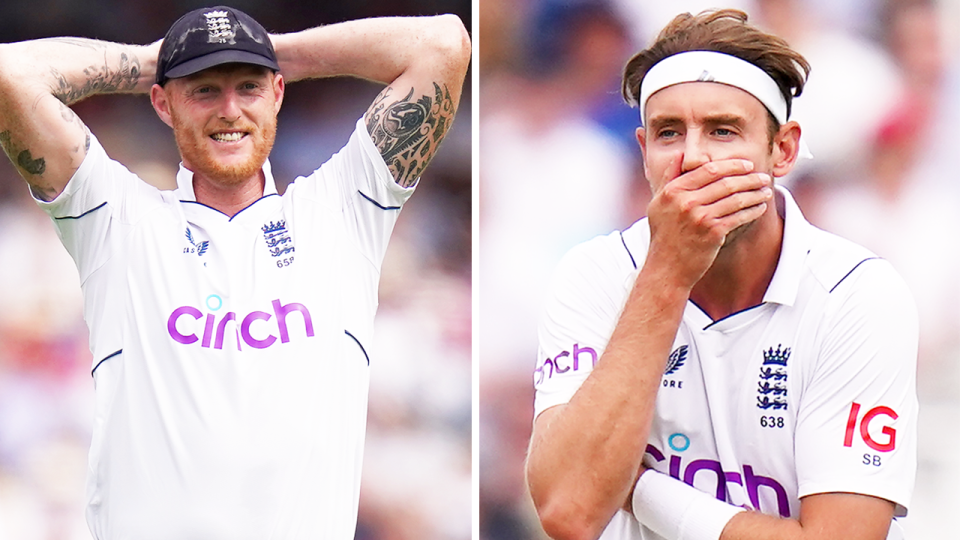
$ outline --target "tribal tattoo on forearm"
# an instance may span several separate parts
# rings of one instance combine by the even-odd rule
[[[434,96],[424,95],[413,102],[414,88],[403,99],[393,99],[394,88],[388,87],[380,93],[365,115],[367,129],[398,184],[404,187],[414,186],[420,175],[435,154],[438,146],[449,129],[456,108],[446,86],[442,88],[437,83],[433,83],[435,92]]]
[[[85,78],[80,86],[67,80],[65,76],[54,68],[49,69],[55,85],[52,92],[60,101],[68,105],[95,94],[102,93],[131,92],[138,84],[142,72],[139,58],[124,46],[114,44],[76,38],[53,38],[51,41],[102,51],[104,58],[102,65],[91,65],[83,70]],[[118,55],[117,65],[112,67],[107,57],[112,54]]]

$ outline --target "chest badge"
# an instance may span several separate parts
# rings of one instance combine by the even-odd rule
[[[682,345],[672,351],[666,364],[662,384],[663,388],[682,388],[683,381],[667,377],[675,374],[685,363],[689,349],[688,345]]]
[[[791,348],[783,348],[779,343],[776,349],[772,347],[762,352],[764,359],[761,367],[759,376],[757,406],[761,409],[787,410],[787,404],[787,365],[791,352]]]
[[[278,259],[277,266],[281,268],[290,265],[293,261],[293,254],[295,250],[291,236],[287,229],[285,220],[281,220],[277,222],[271,221],[262,227],[265,243],[271,256]]]
[[[188,254],[196,253],[199,256],[203,256],[209,248],[209,241],[205,240],[198,242],[194,239],[194,235],[189,227],[187,227],[185,233],[187,239],[191,245],[191,247],[185,247],[183,253]]]

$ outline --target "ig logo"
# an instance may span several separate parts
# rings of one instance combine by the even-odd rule
[[[896,421],[898,414],[891,408],[884,406],[878,406],[871,409],[859,418],[860,403],[852,402],[845,431],[844,448],[852,446],[857,423],[859,419],[860,427],[859,431],[862,439],[867,446],[878,452],[889,452],[894,450],[896,446],[896,429],[887,424],[882,427],[881,433],[886,436],[886,440],[882,442],[876,441],[871,435],[869,430],[871,422],[879,416],[884,416]],[[863,455],[863,463],[867,465],[879,466],[883,463],[880,455],[872,455],[868,453]]]

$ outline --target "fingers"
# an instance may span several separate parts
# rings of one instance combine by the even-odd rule
[[[755,173],[743,175],[722,177],[696,190],[685,190],[681,178],[663,187],[656,197],[668,206],[674,207],[682,214],[688,214],[697,222],[704,221],[709,218],[718,219],[739,211],[771,200],[773,195],[772,179],[767,173]]]
[[[755,189],[734,192],[709,204],[694,207],[691,211],[692,218],[697,222],[700,227],[712,230],[717,234],[724,236],[734,229],[761,217],[766,210],[767,204],[773,200],[773,189],[765,184]]]
[[[700,205],[709,205],[731,197],[735,200],[742,200],[741,194],[757,191],[767,188],[769,190],[772,186],[772,178],[767,173],[754,173],[740,176],[727,176],[708,184],[692,193],[694,200]]]
[[[672,160],[666,172],[668,182],[662,185],[675,184],[675,188],[687,190],[696,190],[713,183],[723,178],[741,176],[751,173],[754,169],[754,165],[751,161],[743,159],[729,159],[712,161],[680,175],[680,169],[682,162],[682,153],[673,159],[678,160],[675,164]]]
[[[772,179],[767,173],[755,173],[722,177],[694,190],[683,189],[685,177],[697,171],[690,171],[662,188],[655,198],[654,209],[656,213],[664,212],[675,216],[676,224],[685,223],[694,228],[688,230],[722,242],[723,237],[732,230],[763,215],[769,202],[773,199]],[[720,167],[710,168],[716,172],[726,171],[744,166],[734,163],[742,160],[729,160]],[[714,172],[697,175],[701,179],[712,176]]]
[[[711,214],[719,218],[736,212],[771,200],[773,196],[772,181],[768,175],[762,174],[739,177],[731,177],[720,180],[700,190],[696,195],[696,204],[708,208]]]
[[[763,202],[756,205],[746,207],[716,219],[716,228],[724,233],[724,237],[732,231],[746,224],[758,219],[763,215],[767,208],[769,202]]]

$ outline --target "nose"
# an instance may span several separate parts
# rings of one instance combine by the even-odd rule
[[[695,169],[711,161],[711,159],[705,147],[705,142],[698,129],[692,129],[687,132],[684,141],[684,150],[683,161],[681,167],[681,174]]]
[[[238,97],[235,92],[229,90],[222,93],[220,108],[218,112],[219,118],[229,123],[233,123],[240,119],[241,115],[241,111],[238,101]]]

